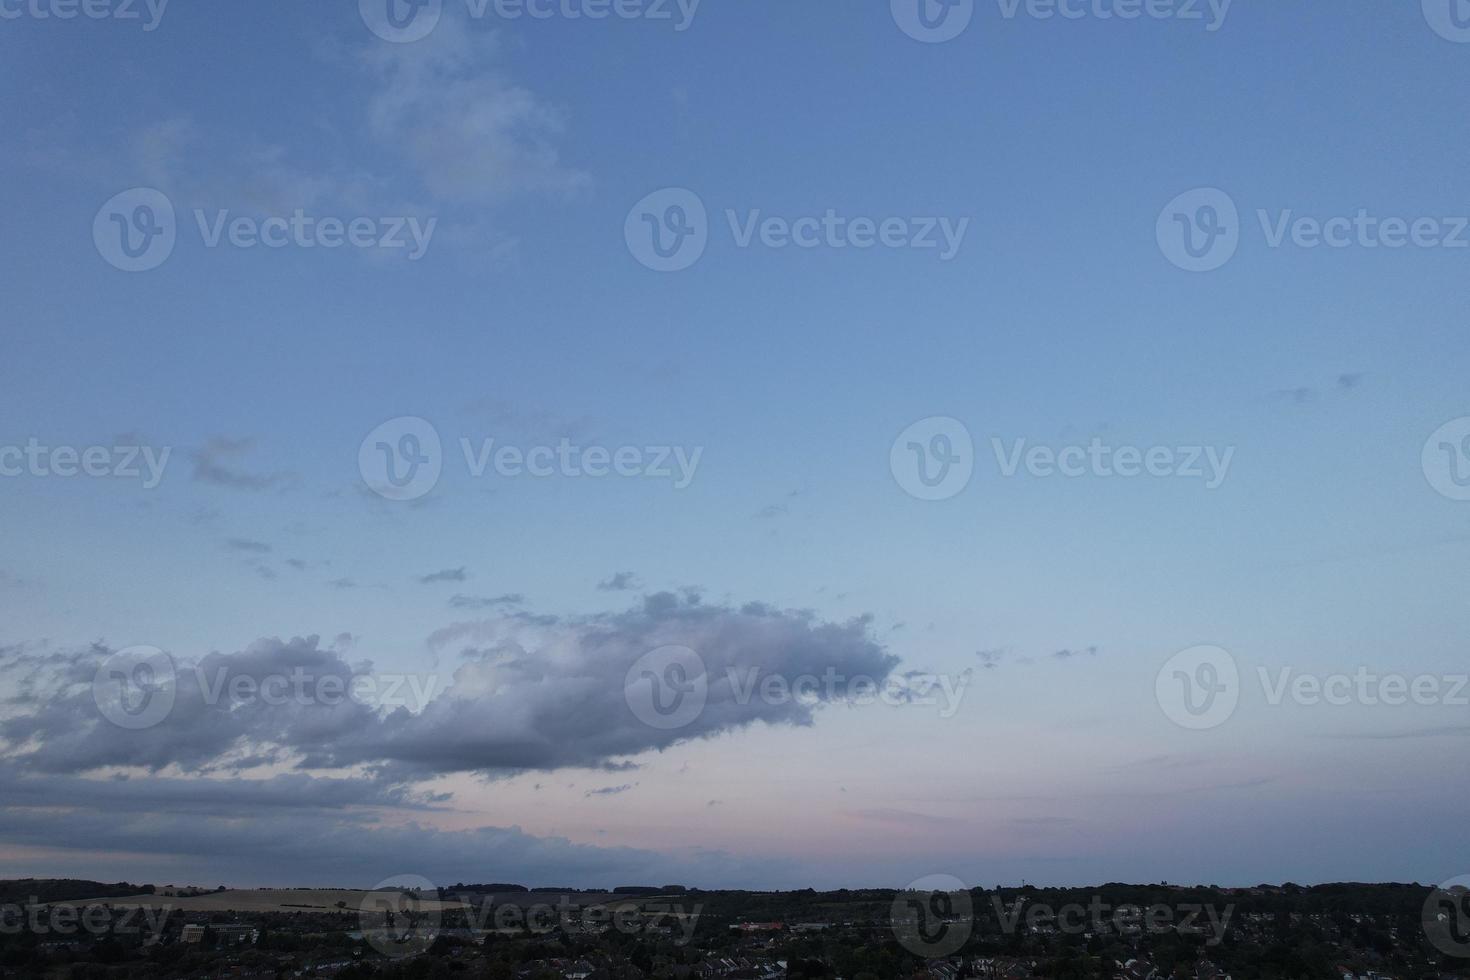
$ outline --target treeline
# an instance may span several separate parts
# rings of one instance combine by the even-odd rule
[[[34,900],[42,904],[97,898],[113,898],[155,893],[154,885],[139,885],[126,882],[108,883],[76,879],[28,879],[0,880],[0,904],[26,904]]]

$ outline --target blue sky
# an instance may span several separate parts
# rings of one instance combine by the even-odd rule
[[[1456,875],[1466,707],[1270,705],[1252,688],[1229,723],[1202,733],[1173,726],[1155,701],[1155,676],[1173,653],[1207,642],[1231,651],[1251,685],[1257,668],[1450,676],[1464,669],[1467,503],[1437,492],[1420,459],[1430,433],[1469,414],[1463,316],[1470,248],[1272,248],[1257,213],[1440,220],[1468,214],[1462,99],[1470,46],[1439,36],[1418,4],[1309,6],[1236,0],[1217,31],[1190,19],[1041,19],[978,1],[966,32],[937,45],[906,37],[886,4],[702,2],[686,31],[658,20],[475,19],[452,0],[431,36],[407,45],[375,38],[352,5],[168,6],[155,31],[126,21],[0,20],[4,109],[0,445],[172,447],[163,481],[5,476],[0,643],[10,657],[148,644],[186,660],[314,634],[381,670],[455,672],[461,650],[430,641],[436,631],[493,616],[449,601],[512,595],[580,637],[587,617],[623,617],[657,593],[697,587],[711,609],[756,602],[862,628],[903,666],[964,680],[961,711],[826,705],[806,719],[759,717],[616,757],[636,769],[472,767],[399,783],[454,796],[428,813],[372,808],[388,827],[413,818],[444,840],[423,871],[456,875],[456,834],[504,828],[563,843],[521,873],[595,882],[656,866],[712,884],[898,884],[932,872],[1004,881],[1442,879]],[[99,828],[93,854],[40,827],[0,841],[0,873],[113,868],[120,874],[291,884],[296,855],[238,867]],[[564,437],[583,445],[701,448],[694,479],[471,477],[457,441],[552,445]],[[206,247],[193,211],[261,219],[301,208],[319,217],[434,220],[422,258],[379,250]],[[1099,439],[1113,446],[1234,448],[1225,479],[1002,476],[990,440],[1065,448]],[[726,214],[968,220],[960,250],[739,247]],[[444,475],[428,495],[407,503],[374,495],[357,463],[367,433],[404,415],[429,420],[444,442]],[[178,211],[176,248],[155,270],[120,272],[93,246],[92,223],[107,200],[138,186],[160,190]],[[1212,273],[1181,271],[1155,240],[1161,208],[1196,187],[1225,190],[1240,212],[1239,252]],[[663,187],[691,190],[707,208],[709,246],[689,269],[651,272],[623,241],[630,208]],[[892,443],[915,421],[957,418],[974,440],[974,479],[948,500],[917,500],[889,468]],[[169,763],[128,773],[145,810],[152,780],[202,786],[295,773],[290,753],[255,772]],[[364,878],[416,871],[346,853],[322,872]],[[13,742],[4,758],[18,780],[62,779]],[[85,819],[88,797],[69,783],[52,789]],[[306,771],[380,787],[389,774]],[[300,817],[312,829],[350,818],[330,809]],[[68,773],[95,780],[120,774],[111,764]],[[624,864],[583,848],[636,848]],[[462,567],[463,581],[417,581]],[[597,588],[627,570],[632,588]]]

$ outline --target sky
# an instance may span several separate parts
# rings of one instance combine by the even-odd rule
[[[1464,338],[1470,247],[1464,83],[1470,80],[1470,11],[1461,0],[1337,5],[1191,0],[780,2],[586,0],[185,4],[94,0],[75,18],[65,0],[1,0],[0,264],[0,873],[216,884],[368,886],[391,876],[589,886],[677,882],[708,887],[898,886],[937,872],[971,883],[1442,881],[1461,874],[1470,710],[1463,589],[1470,563],[1470,346]],[[250,685],[304,676],[304,694],[273,704]],[[323,678],[372,689],[334,704]]]

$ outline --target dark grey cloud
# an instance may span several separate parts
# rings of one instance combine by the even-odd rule
[[[584,797],[589,797],[620,795],[633,789],[637,784],[633,783],[631,784],[624,784],[589,790],[584,793]]]
[[[318,693],[352,688],[358,678],[373,678],[371,664],[348,664],[337,650],[322,647],[317,637],[260,640],[240,652],[178,661],[176,705],[163,723],[138,731],[121,730],[100,717],[90,683],[108,649],[99,646],[60,658],[30,662],[20,687],[31,695],[22,710],[0,721],[0,732],[15,764],[30,772],[83,773],[114,766],[203,773],[237,772],[265,762],[317,771],[365,766],[381,779],[397,784],[452,772],[496,774],[577,767],[626,772],[631,757],[688,740],[728,733],[757,722],[810,726],[822,704],[742,695],[741,683],[755,672],[791,678],[834,671],[844,677],[886,680],[898,661],[873,638],[867,618],[840,623],[821,622],[807,611],[779,611],[756,602],[741,608],[702,604],[696,596],[660,593],[627,611],[564,619],[519,613],[455,624],[429,638],[435,653],[452,648],[463,655],[453,671],[427,670],[416,676],[424,704],[390,708]],[[636,716],[624,692],[629,672],[642,655],[668,645],[695,649],[705,664],[709,696],[702,712],[685,727],[671,730],[652,728]],[[295,677],[303,677],[305,697],[235,700],[228,693],[237,678]],[[841,699],[844,691],[823,688],[823,696]]]
[[[462,566],[457,568],[445,569],[418,577],[417,581],[422,584],[430,584],[442,582],[463,582],[467,580],[468,576],[466,567]]]
[[[23,774],[13,767],[0,766],[0,845],[47,849],[47,867],[56,873],[149,880],[204,880],[235,885],[370,887],[389,875],[413,872],[440,884],[505,877],[531,884],[552,880],[585,887],[611,887],[653,879],[703,885],[754,885],[793,873],[789,862],[735,857],[708,849],[676,857],[633,848],[575,844],[561,838],[533,836],[511,826],[444,832],[427,823],[445,801],[357,779],[323,779],[294,773],[265,780],[174,779],[145,777],[121,780]],[[378,814],[383,806],[401,810],[410,820],[386,822]]]
[[[484,610],[522,605],[525,601],[525,596],[518,593],[510,593],[499,596],[486,597],[457,594],[449,600],[450,608],[472,610]]]
[[[598,583],[597,588],[602,591],[630,591],[640,588],[641,584],[634,573],[630,571],[616,572],[608,578]]]

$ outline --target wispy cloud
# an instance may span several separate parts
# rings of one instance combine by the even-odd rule
[[[422,584],[431,584],[445,582],[465,582],[469,576],[466,567],[462,567],[445,569],[418,577],[417,581]]]
[[[193,478],[197,481],[236,489],[260,491],[279,486],[290,478],[290,474],[284,472],[264,473],[253,473],[240,468],[233,462],[253,449],[254,441],[248,438],[236,439],[217,437],[212,439],[202,448],[190,453],[194,464]]]
[[[525,596],[518,593],[513,593],[492,597],[484,597],[459,594],[454,596],[449,601],[450,608],[474,610],[483,610],[521,605],[525,602]]]

